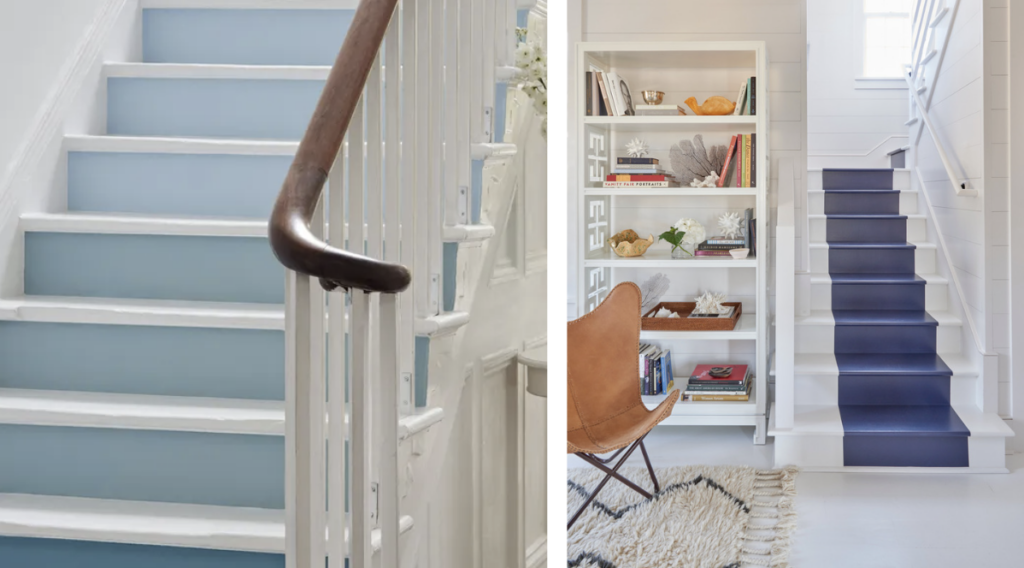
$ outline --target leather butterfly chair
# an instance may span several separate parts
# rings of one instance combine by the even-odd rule
[[[638,367],[641,306],[641,294],[636,284],[630,282],[617,285],[594,311],[568,324],[567,370],[568,396],[568,450],[607,474],[580,509],[573,515],[568,524],[569,529],[612,477],[649,499],[652,495],[617,472],[638,446],[642,452],[656,492],[661,490],[642,441],[652,428],[669,416],[680,395],[679,390],[673,390],[655,410],[649,411],[641,400]],[[602,459],[596,455],[614,452],[611,456]],[[606,465],[619,458],[613,468]]]

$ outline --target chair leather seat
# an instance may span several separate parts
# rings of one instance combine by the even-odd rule
[[[582,452],[596,454],[606,453],[626,446],[646,434],[658,424],[670,415],[680,395],[679,390],[674,390],[653,410],[648,410],[643,403],[633,406],[623,413],[610,417],[605,421],[568,431],[568,453]]]

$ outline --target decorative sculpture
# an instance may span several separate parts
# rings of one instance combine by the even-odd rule
[[[662,296],[668,291],[670,284],[670,280],[662,273],[657,273],[640,285],[641,297],[641,313],[645,314],[651,310],[660,303]]]
[[[693,110],[696,115],[728,115],[732,114],[737,104],[721,96],[713,96],[706,99],[702,105],[697,105],[695,97],[690,97],[684,101],[687,106]]]
[[[722,305],[726,298],[724,294],[707,291],[696,299],[696,306],[693,312],[699,314],[719,314],[728,313],[728,309]]]
[[[614,235],[607,241],[609,245],[616,254],[621,257],[634,257],[643,255],[650,246],[654,244],[655,240],[652,234],[646,240],[640,239],[639,235],[631,229],[627,229]]]
[[[718,225],[722,235],[729,239],[735,239],[741,236],[742,232],[742,219],[738,213],[732,212],[722,214],[718,220]]]
[[[716,172],[712,172],[702,180],[695,178],[690,182],[690,187],[699,188],[708,188],[717,187],[717,183],[719,179],[719,176]]]
[[[649,147],[647,143],[639,138],[635,138],[626,144],[627,156],[632,157],[639,158],[643,157],[649,153]]]

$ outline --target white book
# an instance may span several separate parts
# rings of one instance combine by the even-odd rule
[[[618,105],[617,99],[615,95],[616,89],[613,80],[613,74],[606,72],[602,73],[602,79],[604,83],[605,91],[608,96],[608,100],[609,106],[608,110],[611,116],[621,116]]]
[[[744,104],[747,86],[747,82],[745,79],[742,83],[736,100],[736,106],[734,110],[733,115],[741,115]]]
[[[635,114],[628,85],[624,79],[615,73],[609,73],[612,85],[612,89],[611,93],[615,100],[615,104],[617,108],[616,116],[630,116]]]

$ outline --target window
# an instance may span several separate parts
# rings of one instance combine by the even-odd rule
[[[869,77],[902,77],[904,65],[910,63],[911,55],[911,29],[910,16],[911,0],[864,0],[864,76]]]

